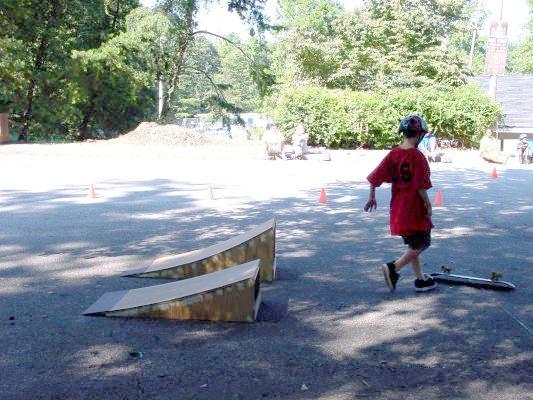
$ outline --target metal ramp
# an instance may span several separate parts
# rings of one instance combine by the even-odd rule
[[[206,248],[176,255],[167,256],[154,260],[148,267],[128,272],[122,275],[128,277],[158,278],[178,280],[192,278],[231,267],[254,260],[259,259],[261,281],[274,281],[276,271],[275,246],[276,225],[275,220],[271,219],[240,235],[218,243]]]
[[[250,262],[226,269],[181,281],[143,288],[129,290],[110,292],[103,295],[83,313],[83,315],[117,317],[136,317],[170,319],[251,322],[255,321],[261,301],[261,295],[259,273],[259,259]]]

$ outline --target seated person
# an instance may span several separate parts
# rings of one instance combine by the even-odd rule
[[[528,138],[526,134],[521,134],[519,137],[519,141],[517,145],[517,152],[519,163],[523,164],[527,164],[529,161],[529,154],[530,150],[529,147]]]
[[[436,136],[432,133],[428,132],[424,137],[418,146],[418,149],[423,153],[429,163],[430,161],[434,162],[441,162],[441,155],[438,151],[438,147],[437,140]]]
[[[293,144],[294,157],[297,158],[304,159],[306,154],[308,153],[308,147],[307,143],[309,138],[309,134],[305,132],[305,128],[303,124],[299,124],[296,129],[294,134],[292,138]]]
[[[507,164],[508,156],[504,155],[500,150],[500,141],[494,137],[491,129],[487,129],[483,137],[480,142],[480,146],[479,150],[480,152],[480,156],[485,160],[489,162],[503,164]]]
[[[266,128],[266,132],[263,136],[263,141],[265,144],[265,159],[275,159],[278,157],[285,160],[284,149],[284,138],[281,132],[277,128],[274,124],[268,124]]]

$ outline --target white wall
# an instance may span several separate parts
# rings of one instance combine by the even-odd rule
[[[516,155],[516,148],[519,140],[517,139],[503,139],[503,152],[507,154],[511,154]]]

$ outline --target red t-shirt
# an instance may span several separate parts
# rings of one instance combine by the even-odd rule
[[[390,207],[390,227],[392,235],[404,236],[419,232],[429,232],[433,226],[431,219],[426,214],[426,208],[422,199],[417,191],[421,189],[430,189],[432,185],[430,179],[430,171],[428,163],[420,151],[416,148],[404,149],[397,147],[388,153],[379,165],[367,178],[373,186],[378,187],[384,182],[392,183],[392,195]]]

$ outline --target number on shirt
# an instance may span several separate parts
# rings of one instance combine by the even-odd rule
[[[409,163],[402,163],[400,166],[400,175],[403,181],[406,182],[406,183],[411,181],[412,177],[412,176]]]

